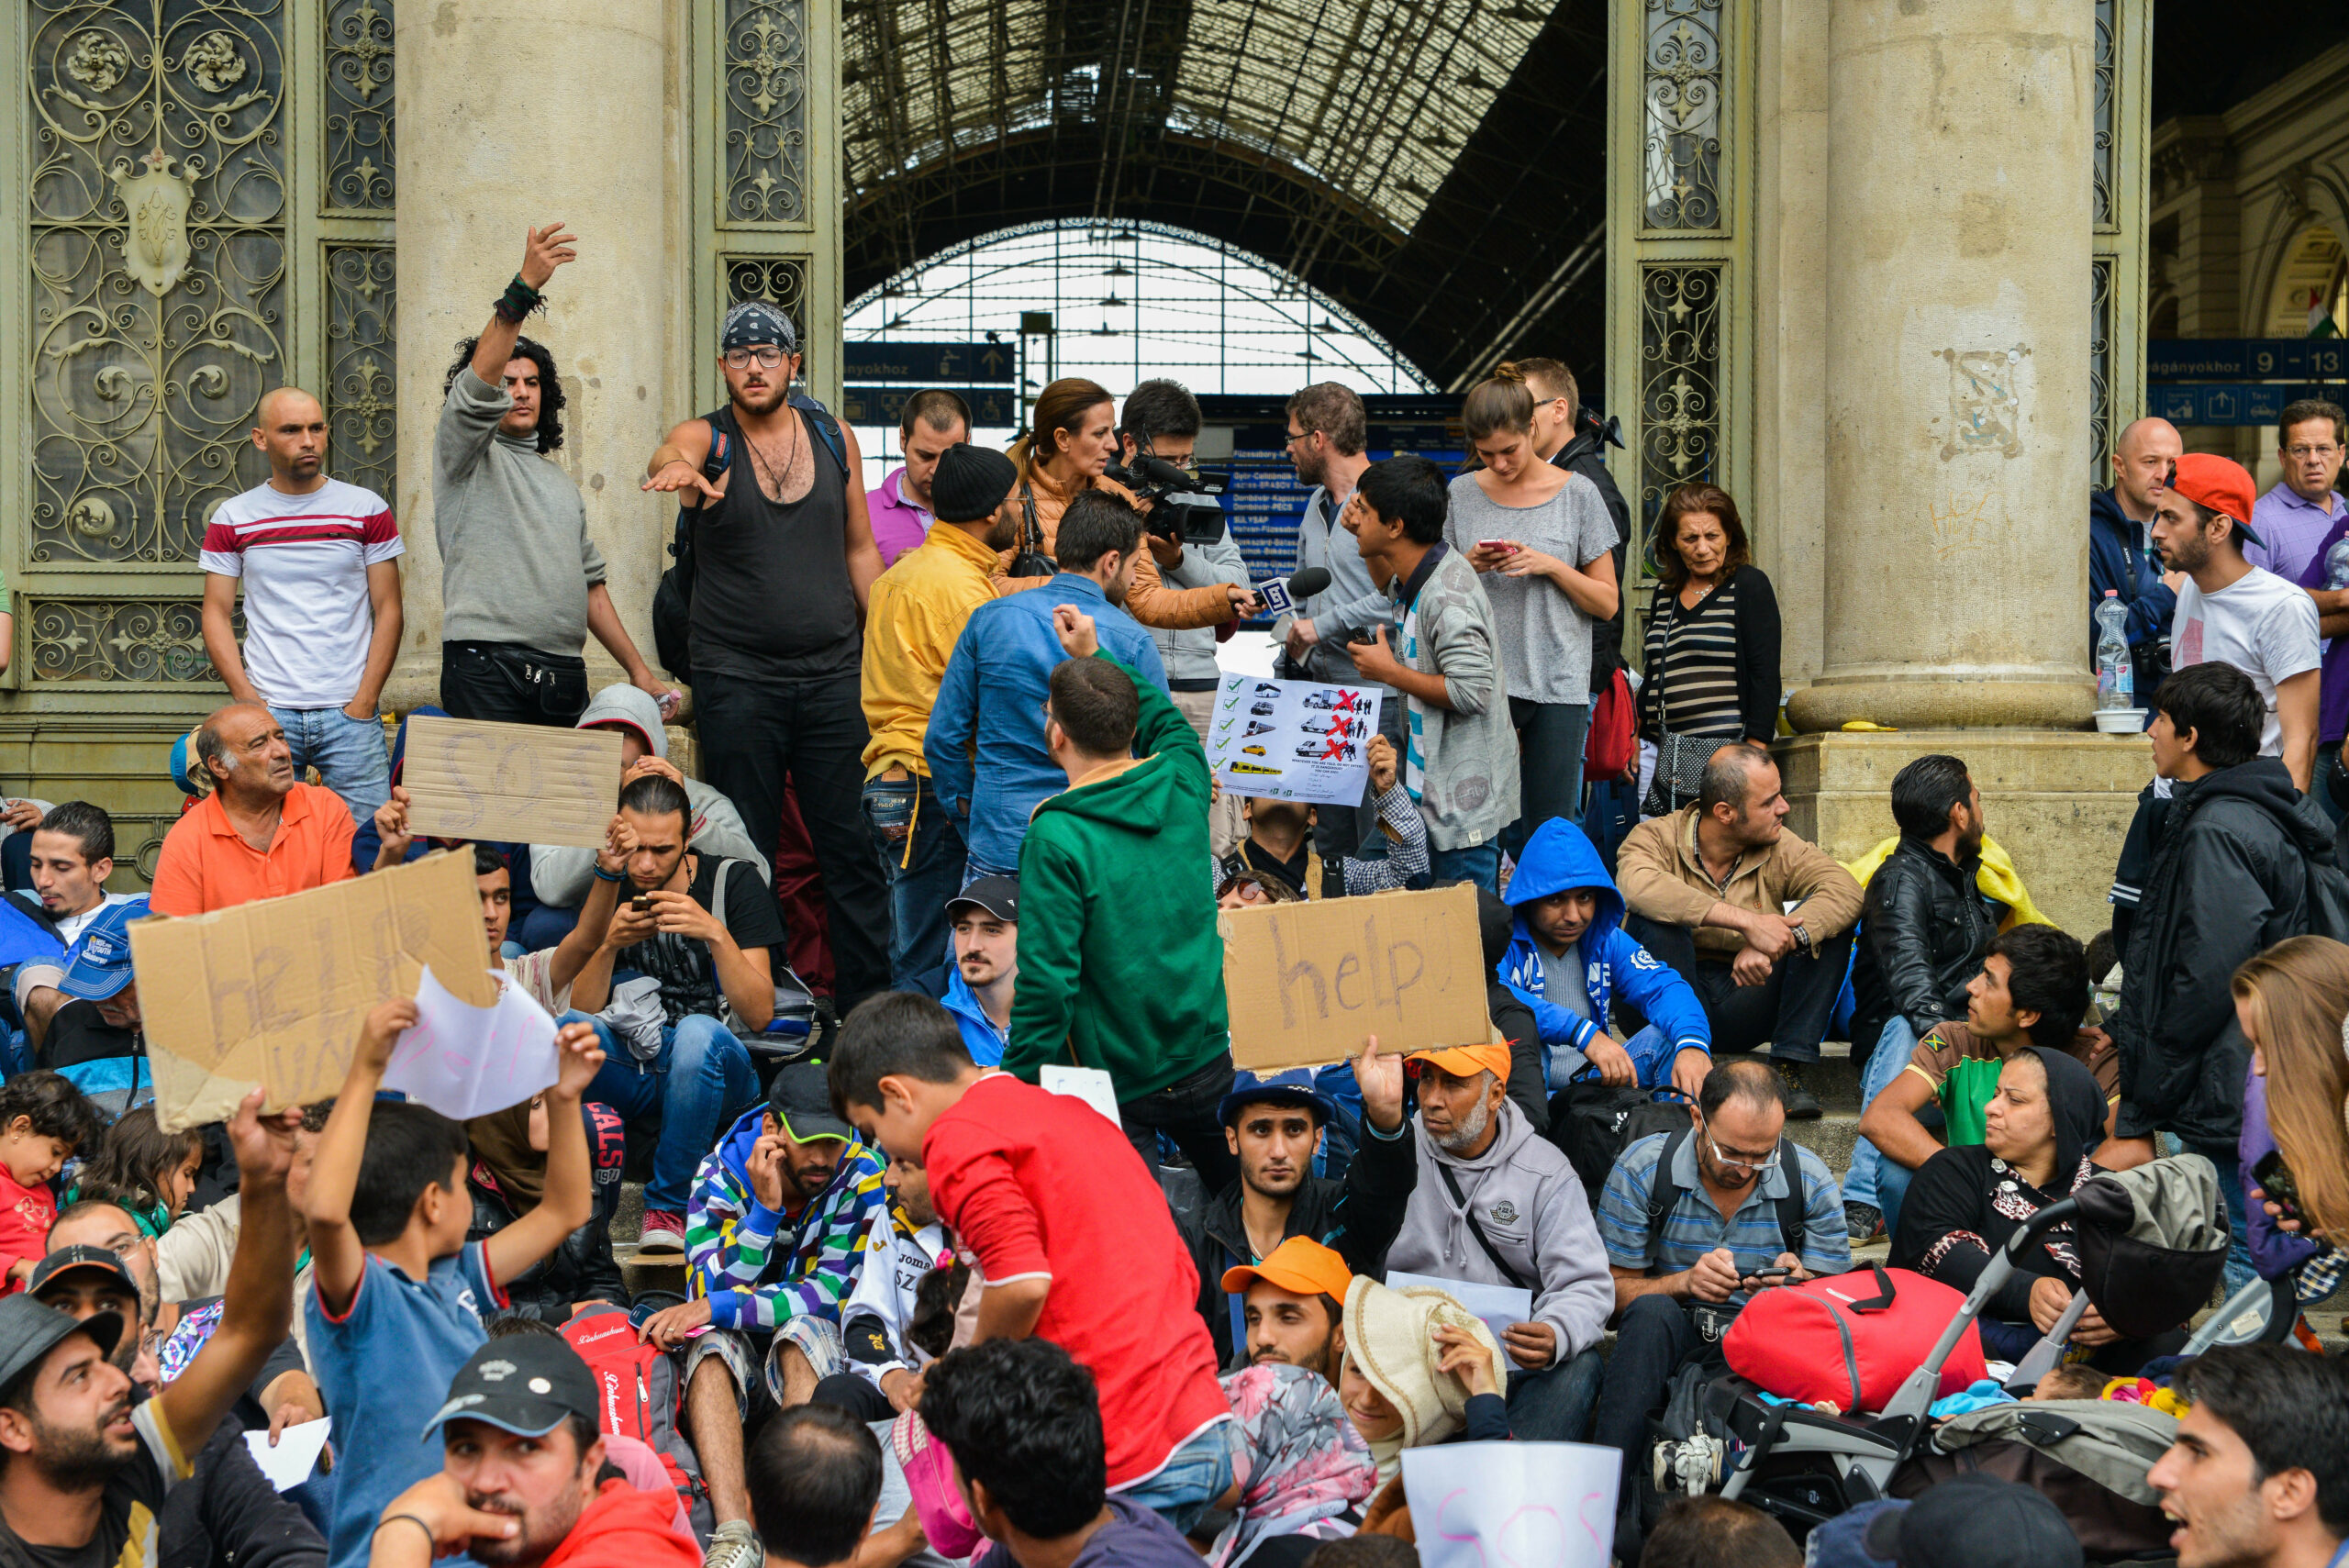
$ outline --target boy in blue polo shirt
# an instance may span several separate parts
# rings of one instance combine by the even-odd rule
[[[466,1184],[469,1153],[464,1126],[417,1104],[375,1100],[397,1038],[418,1018],[414,1000],[394,997],[370,1012],[317,1148],[307,1194],[307,1235],[316,1286],[307,1306],[309,1351],[317,1381],[344,1438],[340,1450],[328,1535],[330,1568],[364,1568],[379,1513],[395,1496],[440,1467],[439,1451],[406,1436],[424,1429],[458,1371],[486,1337],[480,1314],[507,1305],[498,1283],[533,1266],[592,1218],[592,1176],[579,1099],[604,1060],[592,1026],[577,1022],[559,1031],[559,1081],[545,1093],[550,1135],[543,1197],[537,1207],[483,1241],[466,1243],[473,1210]]]

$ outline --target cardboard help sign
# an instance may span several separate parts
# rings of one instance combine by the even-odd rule
[[[622,740],[617,731],[602,728],[585,730],[417,716],[408,721],[402,782],[409,795],[409,828],[419,836],[601,848],[615,807],[621,767]]]
[[[252,1086],[267,1085],[269,1111],[328,1097],[340,1089],[365,1014],[384,998],[415,995],[427,965],[455,999],[483,1009],[497,1003],[470,853],[431,854],[415,862],[311,891],[185,918],[155,917],[132,923],[130,936],[154,1076],[160,1125],[173,1130],[228,1118]]]
[[[1333,1062],[1359,1055],[1364,1036],[1375,1034],[1387,1051],[1485,1043],[1496,1039],[1486,1003],[1486,976],[1475,889],[1464,884],[1419,892],[1385,893],[1364,897],[1251,906],[1219,913],[1233,1059],[1238,1067],[1263,1072]]]

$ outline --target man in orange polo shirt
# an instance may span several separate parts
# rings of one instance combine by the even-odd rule
[[[332,791],[297,783],[284,730],[265,706],[240,703],[221,707],[207,718],[195,734],[198,763],[215,782],[211,795],[182,816],[166,835],[154,876],[150,907],[158,915],[191,916],[317,887],[352,877],[353,819]]]

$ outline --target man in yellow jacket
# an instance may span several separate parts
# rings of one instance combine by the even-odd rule
[[[906,552],[876,580],[871,592],[863,651],[862,703],[872,738],[864,751],[863,812],[890,884],[893,919],[889,958],[893,987],[948,960],[950,937],[944,906],[962,889],[966,852],[962,832],[931,789],[923,740],[947,663],[971,612],[996,595],[990,578],[1017,523],[1008,498],[1018,473],[1000,452],[965,443],[950,447],[941,458],[930,485],[936,520],[922,544]]]

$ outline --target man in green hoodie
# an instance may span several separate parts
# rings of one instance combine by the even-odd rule
[[[1071,787],[1038,806],[1020,849],[1021,975],[1002,1067],[1032,1082],[1046,1064],[1073,1062],[1109,1073],[1129,1140],[1154,1169],[1161,1131],[1181,1147],[1212,1194],[1238,1177],[1217,1110],[1233,1083],[1219,940],[1208,879],[1210,779],[1204,751],[1190,723],[1156,686],[1100,651],[1093,618],[1066,605],[1054,611],[1054,629],[1068,658],[1051,675],[1045,741]]]

